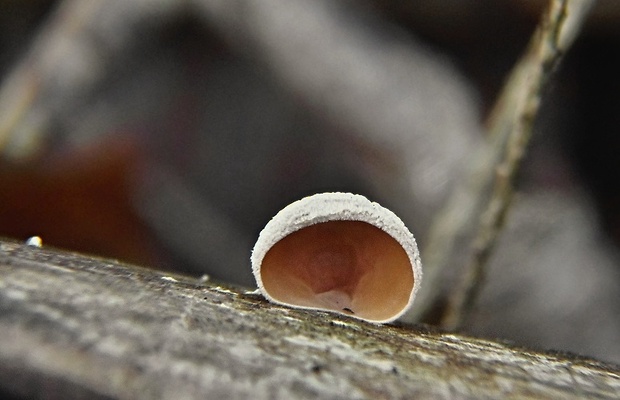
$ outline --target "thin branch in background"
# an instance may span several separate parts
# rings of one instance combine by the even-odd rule
[[[75,116],[85,99],[92,99],[114,63],[120,64],[140,38],[147,37],[164,21],[171,20],[186,8],[185,2],[159,2],[155,5],[149,0],[95,0],[86,2],[78,0],[61,0],[38,30],[29,48],[2,79],[0,87],[0,157],[17,162],[27,162],[37,157],[44,148],[54,129],[64,131],[66,121]]]
[[[45,139],[42,133],[47,122],[49,110],[37,108],[37,103],[42,95],[42,83],[46,80],[48,71],[54,68],[68,56],[63,53],[66,49],[66,43],[74,43],[69,40],[75,32],[80,30],[96,12],[100,4],[89,2],[84,2],[65,0],[59,4],[46,23],[40,28],[36,39],[30,49],[8,75],[0,88],[0,154],[14,160],[28,159],[38,152],[42,146]],[[77,79],[79,74],[72,73],[72,78]]]
[[[575,39],[594,1],[572,0],[557,0],[551,2],[525,54],[515,68],[489,120],[489,131],[491,135],[503,135],[506,131],[507,139],[506,144],[501,149],[503,155],[500,163],[494,166],[495,176],[491,195],[481,216],[478,232],[473,243],[473,251],[462,278],[452,295],[448,300],[448,306],[441,323],[444,328],[455,329],[462,325],[470,313],[483,283],[488,262],[504,224],[514,191],[514,179],[519,170],[527,146],[531,137],[534,122],[540,108],[541,100],[548,83],[561,59]]]

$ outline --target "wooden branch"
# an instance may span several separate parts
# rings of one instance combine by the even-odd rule
[[[563,354],[543,354],[490,341],[431,331],[421,327],[380,326],[326,313],[295,310],[269,304],[258,295],[210,282],[122,264],[118,262],[0,241],[0,393],[25,396],[55,398],[335,398],[502,398],[510,396],[528,398],[615,398],[620,392],[620,367]]]

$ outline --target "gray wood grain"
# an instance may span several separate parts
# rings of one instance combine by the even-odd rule
[[[9,242],[0,243],[0,390],[22,396],[53,398],[308,398],[477,398],[617,398],[620,394],[620,367],[563,354],[541,353],[500,343],[434,331],[421,327],[378,326],[327,313],[300,311],[269,304],[260,296],[240,289],[77,254],[25,246]]]

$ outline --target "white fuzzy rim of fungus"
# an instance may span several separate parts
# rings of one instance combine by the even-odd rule
[[[297,308],[332,311],[375,323],[384,323],[396,320],[410,308],[421,282],[422,270],[418,249],[414,238],[401,219],[389,210],[359,195],[347,193],[320,193],[294,202],[283,209],[272,218],[261,232],[252,252],[251,260],[253,272],[259,289],[267,299],[275,303]]]

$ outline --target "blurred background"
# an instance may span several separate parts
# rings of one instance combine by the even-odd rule
[[[512,67],[524,50],[544,8],[546,1],[492,0],[441,1],[343,0],[194,1],[174,2],[146,0],[7,0],[0,2],[0,236],[21,241],[38,234],[46,245],[118,259],[154,268],[172,270],[250,287],[254,286],[248,261],[253,242],[266,222],[285,205],[303,196],[324,191],[349,191],[362,194],[395,211],[413,231],[424,254],[430,227],[485,139],[485,121]],[[518,191],[474,314],[464,328],[465,333],[507,340],[541,349],[569,351],[620,364],[620,156],[620,48],[620,2],[600,0],[552,83],[538,119],[532,143],[518,179]],[[453,259],[442,290],[447,291],[465,261]],[[434,323],[432,311],[423,321]]]

